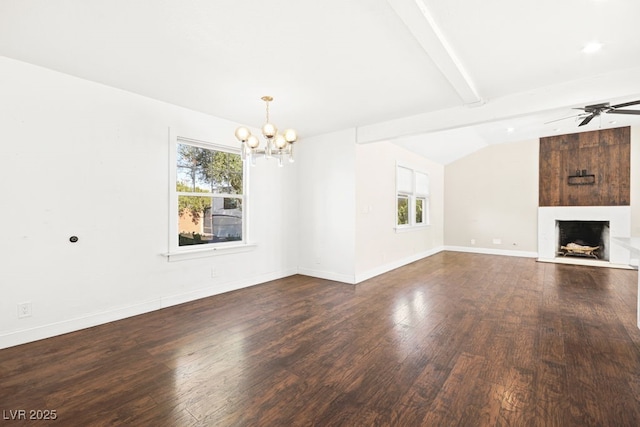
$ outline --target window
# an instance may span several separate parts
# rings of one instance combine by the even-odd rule
[[[397,199],[398,224],[399,225],[409,225],[409,197],[402,194],[398,194]]]
[[[426,204],[426,199],[424,198],[416,198],[416,200],[415,207],[416,205],[415,214],[415,223],[418,224],[422,224],[424,223],[425,215],[424,207]]]
[[[201,142],[178,138],[175,148],[175,176],[174,219],[177,223],[177,234],[174,247],[194,247],[194,245],[224,245],[233,242],[237,243],[245,240],[244,181],[244,167],[240,154],[231,149]]]
[[[404,166],[397,166],[396,187],[396,199],[397,203],[396,212],[396,224],[397,228],[406,228],[429,225],[429,178],[427,174]]]

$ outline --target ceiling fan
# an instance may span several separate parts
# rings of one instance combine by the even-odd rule
[[[583,119],[578,126],[583,126],[588,124],[592,119],[601,115],[602,114],[621,114],[640,115],[640,110],[634,110],[622,109],[625,107],[636,105],[640,105],[640,100],[633,101],[610,106],[610,102],[591,105],[573,109],[582,110],[584,112],[574,116],[566,117],[561,119],[550,121],[549,123],[574,117],[578,117]]]

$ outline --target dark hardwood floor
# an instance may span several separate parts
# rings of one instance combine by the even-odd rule
[[[640,333],[636,325],[637,271],[539,263],[532,259],[444,252],[354,286],[302,276],[295,276],[61,336],[0,351],[0,425],[38,425],[83,426],[103,425],[170,426],[640,426]],[[18,410],[56,410],[56,421],[6,420]]]

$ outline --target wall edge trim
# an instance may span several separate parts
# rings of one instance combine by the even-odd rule
[[[105,310],[30,328],[0,334],[0,350],[7,348],[77,331],[139,315],[180,304],[252,286],[297,274],[297,269],[293,268],[259,275],[245,280],[232,281],[178,294],[165,296],[131,305]]]
[[[356,283],[359,283],[409,264],[436,254],[445,250],[445,246],[439,246],[429,250],[414,254],[408,257],[403,258],[357,274],[355,275]]]

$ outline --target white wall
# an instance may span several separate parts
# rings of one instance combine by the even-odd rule
[[[493,145],[449,164],[445,169],[445,245],[451,249],[495,253],[509,255],[537,256],[537,227],[539,140]],[[631,236],[640,236],[640,127],[631,127]],[[502,244],[493,244],[494,237],[501,239]],[[471,239],[475,239],[476,243],[471,245]]]
[[[386,142],[362,144],[357,145],[356,182],[357,219],[356,226],[356,278],[358,282],[414,261],[442,250],[444,229],[444,167],[396,145]],[[398,162],[429,174],[430,182],[430,226],[396,232],[396,190],[395,186],[396,166]]]
[[[444,167],[388,142],[369,144],[356,144],[356,133],[354,129],[350,129],[305,139],[298,149],[298,161],[302,165],[298,170],[299,200],[299,251],[298,266],[301,274],[349,283],[356,283],[440,251],[443,247],[444,183]],[[431,225],[420,229],[396,233],[394,228],[395,222],[395,178],[397,161],[429,173],[431,181]]]
[[[630,137],[631,141],[631,146],[630,161],[631,165],[630,186],[631,222],[631,236],[640,237],[640,126],[631,127]]]
[[[262,161],[250,170],[249,219],[254,250],[173,262],[167,260],[169,219],[169,128],[174,135],[224,144],[237,144],[233,137],[234,123],[6,58],[0,56],[0,130],[0,190],[3,197],[0,282],[0,348],[26,342],[299,273],[353,284],[448,247],[528,254],[536,251],[538,141],[491,146],[444,167],[389,143],[357,145],[355,129],[300,140],[295,163],[284,168]],[[431,227],[395,234],[395,167],[397,160],[429,172],[431,180]],[[632,234],[640,234],[640,163],[640,131],[632,128]],[[31,301],[33,316],[17,319],[17,304]],[[79,243],[69,243],[71,234],[79,236]],[[499,246],[492,243],[493,237],[503,239]]]
[[[296,154],[300,165],[298,169],[299,208],[298,264],[300,273],[312,276],[350,283],[355,283],[355,194],[356,190],[355,177],[355,130],[351,129],[305,139],[297,148]]]
[[[445,244],[448,249],[495,253],[509,255],[537,256],[538,165],[539,151],[539,140],[532,140],[517,143],[499,144],[489,146],[470,155],[449,164],[445,168]],[[500,243],[494,243],[494,239],[499,239]]]
[[[171,262],[162,254],[168,251],[169,206],[168,128],[182,136],[224,144],[234,144],[233,131],[236,125],[230,122],[41,68],[0,57],[0,128],[3,136],[0,145],[0,190],[3,200],[0,252],[0,348],[65,332],[293,274],[297,272],[297,202],[296,165],[282,169],[273,164],[260,164],[251,171],[250,215],[256,248],[247,252]],[[17,319],[17,303],[32,302],[33,316]],[[77,243],[68,242],[71,235],[80,237]],[[211,277],[213,267],[218,277]]]

